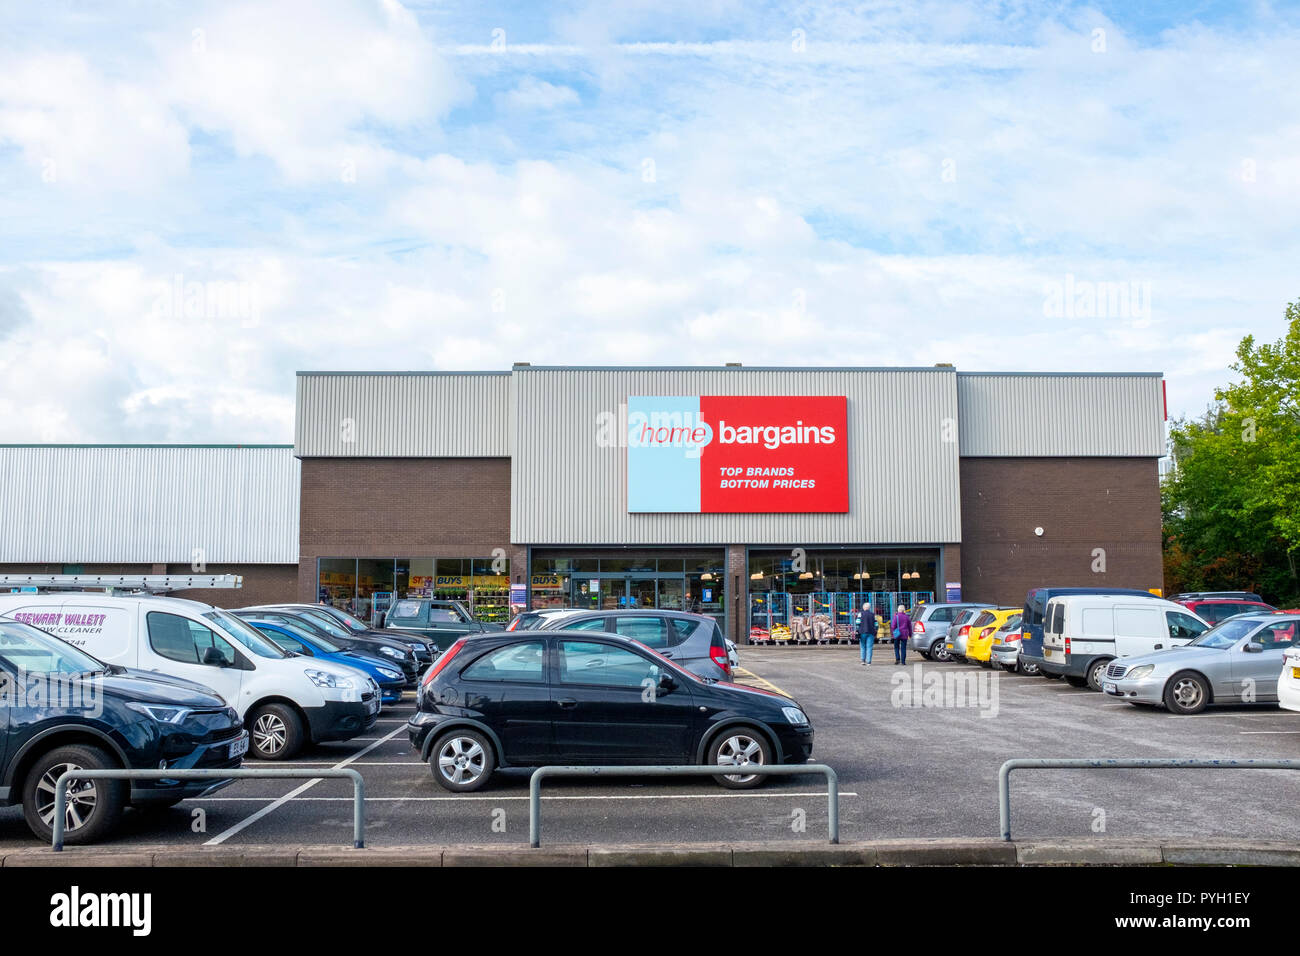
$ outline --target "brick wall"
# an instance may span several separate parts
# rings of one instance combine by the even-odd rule
[[[1156,460],[1152,459],[1044,458],[962,458],[960,462],[962,530],[960,565],[964,599],[1021,605],[1029,588],[1046,585],[1087,587],[1106,586],[1148,589],[1162,587],[1161,510]],[[1105,572],[1094,571],[1094,549],[1104,550]],[[1034,535],[1036,526],[1045,529],[1041,537]]]
[[[525,552],[510,543],[510,459],[423,459],[360,458],[354,459],[303,459],[301,474],[300,553],[297,599],[314,602],[317,593],[316,564],[319,557],[438,557],[487,558],[496,547],[505,548],[511,561],[511,578],[523,581]]]

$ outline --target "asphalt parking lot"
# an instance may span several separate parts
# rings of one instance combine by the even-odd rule
[[[859,666],[856,647],[741,648],[742,681],[779,689],[800,699],[817,732],[815,758],[836,768],[841,786],[841,836],[844,841],[912,837],[992,837],[998,834],[997,771],[1011,757],[1290,757],[1300,755],[1300,715],[1271,706],[1215,708],[1190,718],[1139,708],[1064,683],[982,670],[965,665],[923,662],[914,654],[907,668],[892,665],[892,652],[881,645],[872,668]],[[1027,771],[1013,778],[1013,832],[1017,839],[1078,836],[1291,838],[1291,813],[1300,779],[1289,771]],[[821,776],[778,779],[755,791],[728,791],[708,781],[623,779],[547,782],[543,796],[543,843],[648,843],[826,839],[826,789]],[[361,739],[316,747],[291,766],[358,768],[367,780],[367,845],[524,843],[528,834],[527,772],[504,773],[478,794],[454,795],[439,788],[406,739],[405,722],[413,701],[385,709],[375,727]],[[351,788],[344,781],[241,781],[209,797],[153,814],[127,813],[115,844],[237,845],[242,844],[342,845],[351,841]],[[19,807],[0,810],[0,847],[33,846]],[[953,680],[961,674],[967,696],[959,700]],[[250,760],[246,766],[286,766]]]

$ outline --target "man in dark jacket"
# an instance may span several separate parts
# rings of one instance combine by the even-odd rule
[[[863,604],[858,623],[857,633],[860,646],[861,664],[867,667],[871,664],[877,629],[876,617],[869,602]]]

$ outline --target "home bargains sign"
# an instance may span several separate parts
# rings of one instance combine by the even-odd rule
[[[628,512],[766,513],[842,513],[848,511],[847,401],[844,396],[637,396],[628,398]]]

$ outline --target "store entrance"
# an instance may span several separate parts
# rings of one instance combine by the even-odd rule
[[[614,610],[634,608],[658,608],[681,609],[684,586],[684,576],[661,577],[651,574],[598,574],[572,579],[571,606],[591,609]]]

